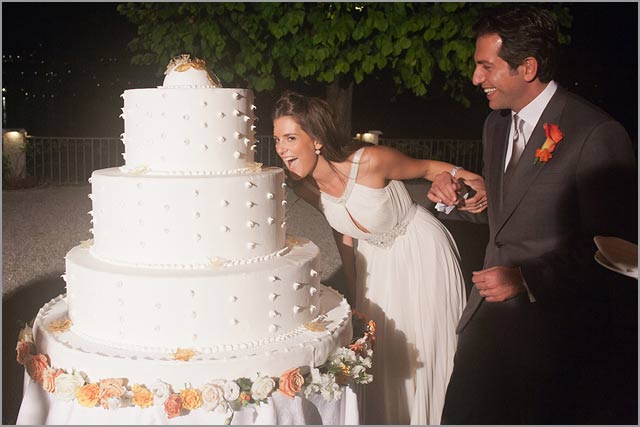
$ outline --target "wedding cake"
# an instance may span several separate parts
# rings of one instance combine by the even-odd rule
[[[46,364],[68,374],[81,371],[87,383],[109,378],[127,379],[125,383],[150,385],[159,380],[177,390],[188,384],[196,388],[213,379],[229,380],[260,375],[277,377],[294,367],[304,372],[323,364],[335,349],[348,345],[352,338],[351,310],[345,299],[337,292],[321,284],[317,268],[319,249],[312,241],[286,235],[286,187],[282,168],[263,167],[254,161],[255,137],[253,94],[249,89],[223,88],[202,61],[183,55],[170,62],[162,87],[124,91],[124,166],[94,171],[90,179],[92,207],[92,239],[72,248],[66,256],[66,292],[41,308],[33,324],[34,353],[46,355]]]

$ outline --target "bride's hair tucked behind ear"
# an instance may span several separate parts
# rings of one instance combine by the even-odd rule
[[[347,135],[342,135],[338,129],[333,111],[327,102],[318,98],[305,96],[295,92],[286,91],[274,105],[272,121],[284,116],[291,116],[305,132],[322,144],[321,153],[324,158],[332,162],[343,162],[354,152],[365,144],[361,143],[353,143]]]

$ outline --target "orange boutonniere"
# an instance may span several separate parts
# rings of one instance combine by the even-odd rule
[[[546,163],[553,157],[552,154],[555,149],[557,144],[563,139],[563,134],[559,127],[555,124],[547,123],[543,124],[545,132],[547,138],[542,147],[536,150],[534,164],[539,162]]]

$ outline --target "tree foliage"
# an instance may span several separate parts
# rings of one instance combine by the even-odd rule
[[[119,4],[119,11],[138,27],[138,35],[130,44],[136,64],[165,66],[172,57],[185,52],[204,59],[225,84],[246,86],[258,91],[274,89],[276,79],[333,84],[337,82],[356,84],[382,70],[388,70],[398,88],[409,90],[418,95],[426,94],[435,73],[443,73],[446,83],[444,89],[461,102],[468,103],[462,92],[463,87],[468,84],[473,68],[474,41],[472,27],[479,15],[491,3],[202,3],[145,3]],[[556,5],[556,13],[564,25],[570,24],[570,16],[565,8]]]

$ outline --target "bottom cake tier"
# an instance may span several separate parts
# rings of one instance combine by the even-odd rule
[[[187,384],[197,387],[218,379],[233,380],[244,377],[251,378],[261,375],[276,377],[293,368],[301,368],[302,372],[323,365],[334,350],[348,345],[352,339],[351,309],[343,296],[331,288],[319,284],[320,304],[319,316],[311,322],[301,326],[299,332],[279,342],[267,343],[259,347],[241,348],[213,353],[199,352],[187,348],[177,349],[162,353],[152,351],[126,350],[88,340],[74,333],[69,324],[66,294],[56,297],[41,308],[33,324],[33,336],[38,353],[47,355],[50,366],[70,372],[82,372],[93,382],[109,378],[123,378],[130,384],[153,384],[159,380],[177,389],[182,388]]]

